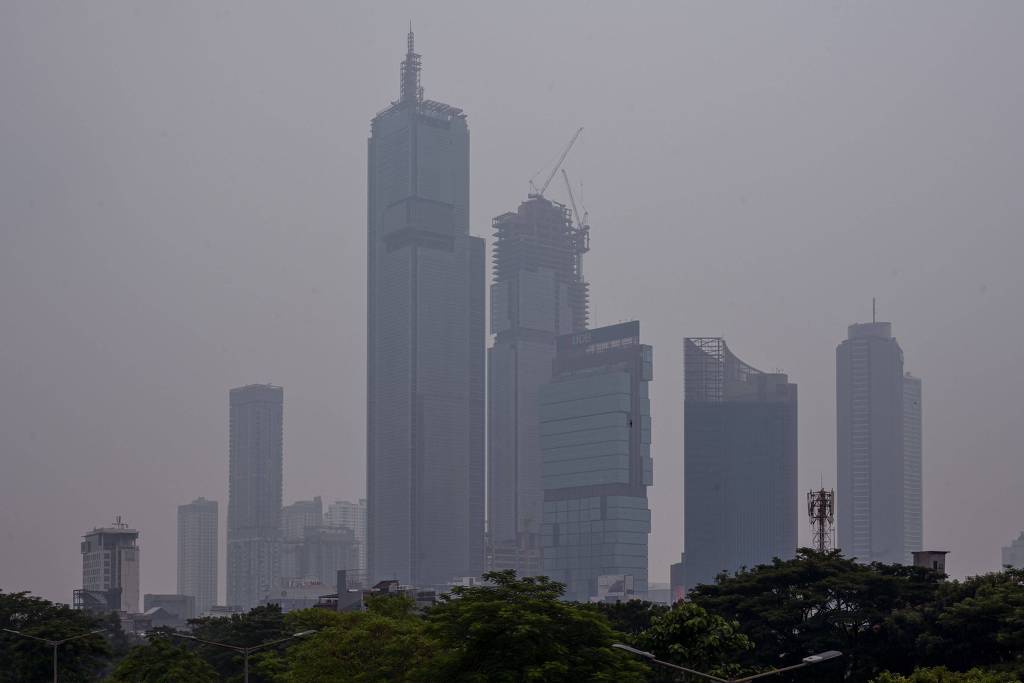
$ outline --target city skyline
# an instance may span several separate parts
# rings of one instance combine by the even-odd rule
[[[70,8],[66,25],[35,4],[4,7],[1,78],[14,103],[4,126],[3,310],[4,498],[14,510],[36,509],[24,492],[49,490],[55,505],[37,511],[32,530],[10,528],[16,544],[32,552],[4,563],[2,582],[65,601],[75,579],[77,519],[104,520],[122,512],[147,538],[142,592],[165,593],[174,585],[174,506],[199,495],[223,501],[227,478],[224,389],[255,381],[273,381],[289,388],[288,500],[320,495],[358,499],[363,488],[365,263],[366,120],[391,98],[408,16],[430,60],[428,91],[469,111],[474,133],[471,232],[485,236],[491,218],[521,200],[531,176],[580,124],[587,128],[568,166],[601,230],[601,247],[587,258],[595,326],[638,317],[659,353],[660,380],[654,384],[655,441],[662,455],[683,440],[678,411],[683,336],[703,332],[746,341],[744,360],[760,368],[782,367],[802,391],[800,490],[835,484],[834,346],[851,320],[868,319],[874,295],[926,383],[925,544],[948,548],[954,576],[996,567],[999,547],[1018,535],[1023,513],[1011,484],[1021,478],[1013,385],[1022,363],[1020,326],[1007,314],[1022,283],[1018,266],[1020,198],[1008,186],[1019,174],[1021,93],[1010,66],[1020,62],[1020,47],[1008,31],[1021,19],[1018,8],[889,7],[881,24],[864,7],[752,8],[744,19],[724,8],[553,9],[540,28],[510,9],[467,11],[480,30],[452,31],[453,8],[335,8],[303,16],[260,5],[222,17],[182,7],[140,8],[130,15],[103,7]],[[653,489],[652,579],[678,556],[682,519],[680,458],[662,457]],[[988,354],[967,373],[960,360],[979,329],[987,332]],[[537,48],[525,55],[512,37],[536,30]],[[964,510],[993,521],[991,533],[975,533]],[[102,42],[70,27],[101,25]]]

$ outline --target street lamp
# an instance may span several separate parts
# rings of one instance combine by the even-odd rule
[[[58,679],[58,665],[57,652],[59,646],[70,641],[105,632],[106,629],[100,629],[59,640],[52,640],[24,633],[20,631],[4,628],[0,630],[23,637],[43,642],[52,648],[53,672],[53,683],[57,683]]]
[[[690,669],[668,662],[656,659],[655,654],[616,642],[612,647],[622,650],[660,665],[678,670],[720,683],[746,683],[764,677],[774,675],[826,661],[842,656],[842,652],[831,650],[804,657],[800,663],[782,668],[774,669],[742,678],[726,679]]]
[[[314,629],[300,632],[289,636],[248,647],[243,647],[212,641],[201,639],[190,635],[174,633],[174,637],[193,640],[200,643],[225,648],[242,654],[244,658],[244,679],[245,683],[249,683],[249,658],[252,653],[260,649],[295,639],[310,636],[318,631]]]

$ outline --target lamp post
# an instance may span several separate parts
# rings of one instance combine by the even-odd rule
[[[831,650],[804,657],[800,663],[785,667],[774,669],[749,676],[731,679],[726,679],[702,672],[690,669],[668,662],[656,659],[655,654],[616,642],[612,647],[622,650],[660,665],[704,678],[719,683],[746,683],[761,678],[805,667],[842,656],[840,651]]]
[[[201,643],[231,650],[242,654],[244,659],[244,679],[245,683],[249,683],[249,658],[252,653],[260,649],[285,642],[294,639],[306,637],[317,632],[315,629],[300,632],[289,636],[248,647],[237,646],[218,642],[201,639],[190,635],[174,633],[175,637],[192,640]]]
[[[59,640],[52,640],[32,635],[15,630],[3,628],[2,631],[20,636],[26,638],[36,640],[45,643],[52,648],[53,676],[53,683],[57,683],[58,679],[58,661],[57,657],[58,647],[64,643],[104,632],[106,629],[100,629]]]

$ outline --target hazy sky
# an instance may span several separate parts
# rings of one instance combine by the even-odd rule
[[[585,259],[596,325],[639,317],[644,341],[655,346],[651,580],[665,580],[682,547],[682,337],[723,335],[736,354],[759,369],[787,371],[800,391],[800,490],[835,483],[835,348],[851,322],[870,319],[872,295],[905,350],[906,368],[924,379],[925,545],[950,550],[949,569],[957,576],[997,569],[1000,549],[1024,528],[1022,255],[1024,218],[1024,49],[1024,2],[890,2],[638,3],[46,2],[0,2],[0,587],[67,602],[81,581],[80,535],[119,514],[141,531],[143,593],[176,591],[176,506],[201,496],[218,500],[226,514],[228,388],[269,381],[285,388],[285,502],[321,494],[326,501],[364,496],[366,145],[370,117],[396,97],[408,20],[414,21],[426,96],[464,108],[472,131],[472,232],[490,238],[490,219],[524,200],[529,178],[558,152],[578,125],[587,128],[566,164],[592,217],[592,251]],[[801,540],[810,539],[800,499]]]

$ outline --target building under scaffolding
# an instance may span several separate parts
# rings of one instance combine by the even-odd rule
[[[534,573],[539,567],[540,545],[538,541],[543,510],[543,492],[537,409],[538,387],[550,381],[556,336],[585,330],[588,323],[589,290],[582,271],[582,256],[589,248],[589,228],[584,224],[575,224],[568,208],[537,193],[522,203],[517,210],[494,218],[493,281],[491,288],[491,330],[495,342],[489,353],[489,555],[493,569],[513,568],[523,574]]]
[[[734,356],[721,338],[687,338],[684,343],[685,417],[684,423],[685,587],[712,582],[720,572],[731,572],[771,561],[774,557],[791,558],[797,547],[797,388],[783,373],[763,373]]]

